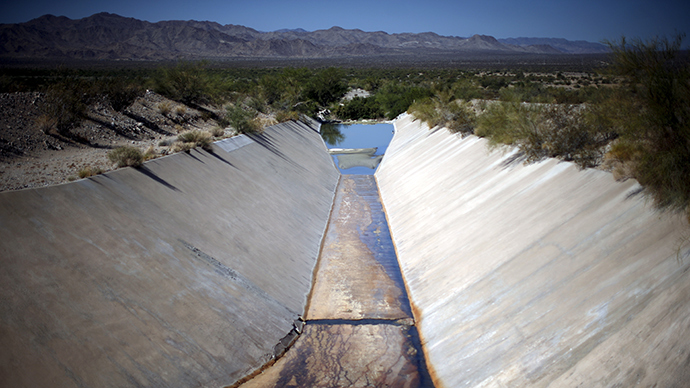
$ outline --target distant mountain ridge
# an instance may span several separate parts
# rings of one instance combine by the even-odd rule
[[[498,40],[490,36],[478,35],[466,38],[439,35],[431,32],[390,34],[382,31],[371,32],[335,27],[326,30],[308,31],[301,29],[284,29],[271,32],[262,32],[239,25],[227,25],[206,21],[163,21],[154,23],[107,13],[99,13],[86,18],[74,20],[61,16],[45,15],[25,23],[0,25],[0,58],[84,59],[133,60],[252,58],[317,58],[383,55],[421,55],[427,53],[471,53],[484,52],[514,54],[528,53],[547,54],[606,52],[605,46],[595,43],[549,38],[515,38]]]
[[[561,38],[530,38],[521,37],[517,38],[497,39],[502,43],[519,46],[527,46],[548,45],[564,53],[582,54],[601,53],[605,53],[609,51],[607,46],[599,43],[595,43],[581,40],[571,41]]]

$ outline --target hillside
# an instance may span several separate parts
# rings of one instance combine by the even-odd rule
[[[605,46],[587,42],[572,42],[562,39],[523,38],[498,40],[489,36],[477,35],[467,38],[438,35],[432,32],[391,34],[381,31],[371,32],[337,27],[309,32],[301,29],[263,32],[239,25],[224,25],[207,21],[164,21],[153,23],[108,13],[99,13],[86,18],[76,20],[50,15],[45,15],[25,23],[0,25],[0,59],[58,59],[141,60],[252,58],[323,58],[398,55],[418,56],[425,54],[454,53],[550,54],[603,52]]]

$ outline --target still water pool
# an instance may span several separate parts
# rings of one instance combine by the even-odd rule
[[[323,124],[321,128],[321,133],[337,166],[342,174],[353,174],[370,175],[374,173],[392,138],[394,128],[392,124]]]

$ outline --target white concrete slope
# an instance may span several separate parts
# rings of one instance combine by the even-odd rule
[[[399,260],[416,313],[424,347],[438,387],[571,387],[688,386],[690,379],[690,253],[687,239],[690,229],[682,217],[656,211],[648,204],[635,181],[615,182],[609,173],[592,170],[581,171],[572,164],[550,160],[528,165],[513,161],[514,153],[490,152],[485,140],[472,136],[464,139],[443,129],[433,130],[407,116],[395,121],[396,133],[376,174]]]
[[[268,129],[263,135],[235,137],[215,144],[212,153],[196,150],[150,161],[141,168],[130,168],[60,186],[0,194],[0,387],[215,387],[229,385],[269,360],[277,343],[292,330],[294,320],[303,314],[322,237],[326,226],[339,175],[314,124],[288,122]]]

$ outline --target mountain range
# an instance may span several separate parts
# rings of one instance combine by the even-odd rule
[[[396,55],[420,55],[432,53],[575,54],[607,52],[607,47],[597,43],[550,38],[521,38],[499,39],[484,35],[475,35],[467,38],[439,35],[432,32],[391,34],[381,31],[372,32],[334,27],[325,30],[307,31],[300,29],[263,32],[239,25],[227,25],[206,21],[164,21],[153,23],[108,13],[99,13],[86,18],[74,20],[61,16],[45,15],[24,23],[12,24],[0,24],[0,58],[134,60],[253,58],[328,58]]]

